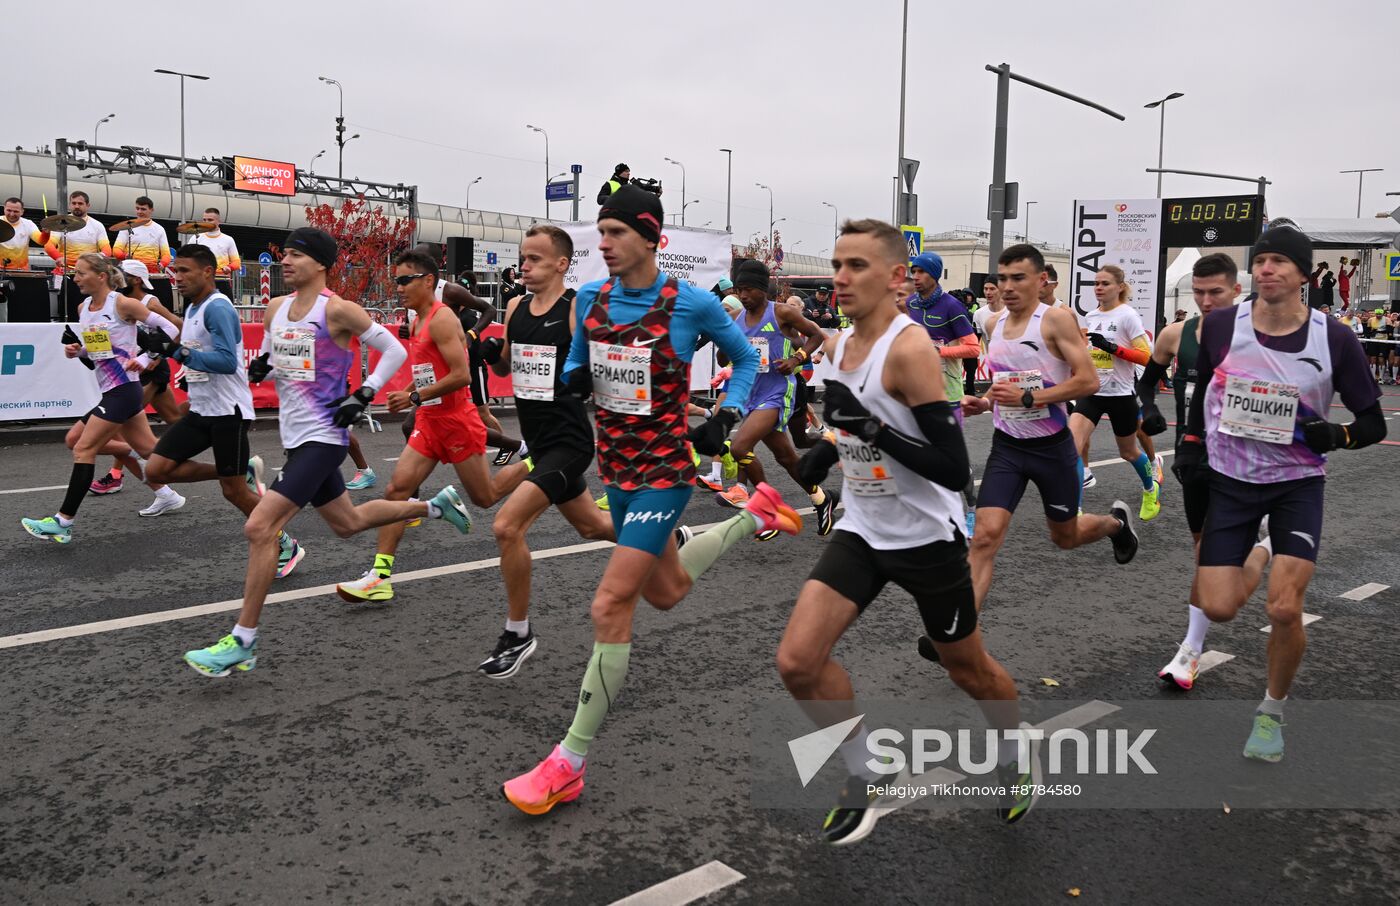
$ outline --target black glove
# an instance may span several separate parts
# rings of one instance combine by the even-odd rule
[[[732,428],[740,419],[739,409],[731,407],[724,407],[702,424],[690,429],[686,437],[692,444],[696,452],[708,456],[717,456],[723,452],[725,442]]]
[[[410,326],[407,319],[398,326],[398,335],[400,339],[410,339]]]
[[[1163,433],[1167,427],[1166,421],[1158,406],[1153,403],[1148,403],[1143,405],[1142,431],[1151,437]]]
[[[481,340],[480,347],[480,354],[483,361],[491,366],[499,363],[504,347],[504,337],[494,336]]]
[[[1184,486],[1196,480],[1199,472],[1204,465],[1206,457],[1206,446],[1201,440],[1187,440],[1183,439],[1177,446],[1172,466],[1172,472]]]
[[[174,357],[173,353],[180,348],[180,344],[160,329],[137,329],[137,345],[145,353],[154,356]]]
[[[341,428],[347,428],[359,421],[368,405],[372,402],[374,394],[369,388],[362,386],[350,394],[339,398],[327,404],[327,408],[336,408],[332,423]]]
[[[180,378],[176,382],[177,387],[183,392],[188,393],[188,382],[186,377],[182,374]]]
[[[815,487],[825,481],[831,469],[839,460],[839,454],[836,446],[824,438],[810,448],[801,458],[798,465],[798,478],[807,487]]]
[[[77,344],[81,346],[81,339],[75,334],[70,325],[65,324],[64,331],[62,337],[62,342],[65,346],[71,344]],[[95,363],[89,359],[79,356],[78,359],[84,366],[90,370],[95,370]]]
[[[562,375],[556,382],[556,397],[586,400],[592,393],[592,381],[591,372],[588,365],[577,367],[566,375]]]
[[[867,443],[873,442],[882,425],[856,397],[846,385],[838,381],[826,380],[824,384],[824,414],[826,422],[833,427],[859,437]]]
[[[1110,354],[1116,354],[1118,350],[1118,344],[1099,333],[1095,332],[1090,332],[1088,336],[1090,344],[1097,348]]]
[[[1344,446],[1346,438],[1343,426],[1331,423],[1318,416],[1302,419],[1300,426],[1302,430],[1304,443],[1315,453],[1321,455]]]
[[[246,370],[248,378],[251,383],[260,383],[268,377],[273,369],[270,363],[270,353],[263,353],[252,360],[248,365]]]

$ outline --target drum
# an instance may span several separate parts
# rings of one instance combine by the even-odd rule
[[[47,323],[51,321],[51,308],[47,274],[35,271],[0,270],[0,299],[7,303],[0,307],[0,321],[35,323]]]
[[[165,276],[151,275],[150,280],[152,294],[170,311],[175,312],[174,293],[171,279]]]

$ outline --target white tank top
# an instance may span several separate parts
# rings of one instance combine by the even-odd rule
[[[137,342],[137,325],[121,319],[116,310],[117,292],[113,291],[108,294],[102,307],[95,311],[89,310],[93,297],[86,297],[79,311],[80,338],[89,358],[94,364],[94,372],[98,381],[99,392],[105,393],[124,384],[139,380],[139,372],[126,371],[125,364],[141,355]]]
[[[333,425],[334,410],[328,404],[347,393],[347,377],[354,353],[337,345],[328,329],[326,308],[331,292],[323,291],[303,318],[296,321],[289,320],[289,311],[295,303],[295,296],[286,297],[273,316],[270,341],[271,357],[279,400],[279,429],[284,449],[290,450],[310,441],[345,446],[349,443],[348,430]]]
[[[1071,372],[1068,364],[1051,353],[1043,336],[1044,317],[1051,309],[1043,303],[1038,303],[1020,337],[1012,339],[1005,338],[1005,328],[1011,312],[1004,312],[993,328],[987,347],[987,366],[994,383],[1010,383],[1019,388],[1034,390],[1053,387],[1067,380]],[[1053,436],[1067,427],[1068,417],[1064,403],[1057,403],[1039,408],[1027,409],[1018,405],[1004,406],[994,403],[993,416],[995,429],[1014,438],[1029,439]]]
[[[961,494],[924,479],[871,444],[844,432],[837,432],[837,445],[842,464],[844,515],[835,527],[858,535],[875,550],[898,550],[922,546],[935,541],[952,541],[965,522],[965,511]],[[850,370],[841,368],[846,342],[854,329],[840,331],[833,357],[818,366],[814,378],[842,381],[870,412],[891,428],[914,437],[923,436],[910,409],[889,395],[883,387],[883,373],[890,346],[903,329],[925,329],[908,318],[896,317],[859,367]]]
[[[187,366],[181,372],[187,383],[191,411],[207,417],[234,415],[236,406],[242,418],[251,420],[254,415],[252,396],[247,377],[241,332],[235,345],[236,366],[234,374],[203,373]],[[226,295],[215,292],[203,301],[186,309],[181,336],[182,344],[192,349],[213,350],[214,341],[204,322],[205,315],[212,307],[233,305]]]

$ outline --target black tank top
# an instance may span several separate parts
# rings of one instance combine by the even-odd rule
[[[1184,322],[1179,342],[1177,356],[1178,369],[1172,383],[1175,397],[1177,414],[1176,433],[1178,442],[1183,434],[1189,412],[1188,393],[1194,393],[1198,376],[1197,361],[1199,346],[1197,335],[1202,316],[1196,316]]]
[[[584,403],[576,399],[557,399],[553,401],[516,399],[516,406],[522,432],[533,457],[537,458],[548,450],[559,447],[590,453],[594,447],[592,428]],[[573,293],[567,290],[543,316],[535,316],[529,311],[533,295],[523,296],[517,304],[506,327],[508,339],[511,344],[526,344],[556,347],[555,380],[561,373],[573,340],[569,322]]]

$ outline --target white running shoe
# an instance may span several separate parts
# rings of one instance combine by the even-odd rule
[[[1159,682],[1168,687],[1174,686],[1183,691],[1190,691],[1198,674],[1198,666],[1201,653],[1192,649],[1184,643],[1180,645],[1176,657],[1158,673]]]
[[[173,492],[168,495],[157,494],[152,503],[142,510],[138,511],[138,515],[144,517],[153,517],[182,508],[186,502],[186,498]]]
[[[260,455],[254,455],[249,458],[246,479],[250,488],[257,496],[262,497],[266,491],[264,480],[264,461]]]
[[[1159,485],[1165,486],[1165,477],[1164,460],[1162,454],[1157,454],[1154,459],[1154,465],[1155,477]]]
[[[1092,472],[1092,470],[1086,467],[1083,474],[1082,489],[1086,490],[1092,488],[1096,485],[1096,478]]]

